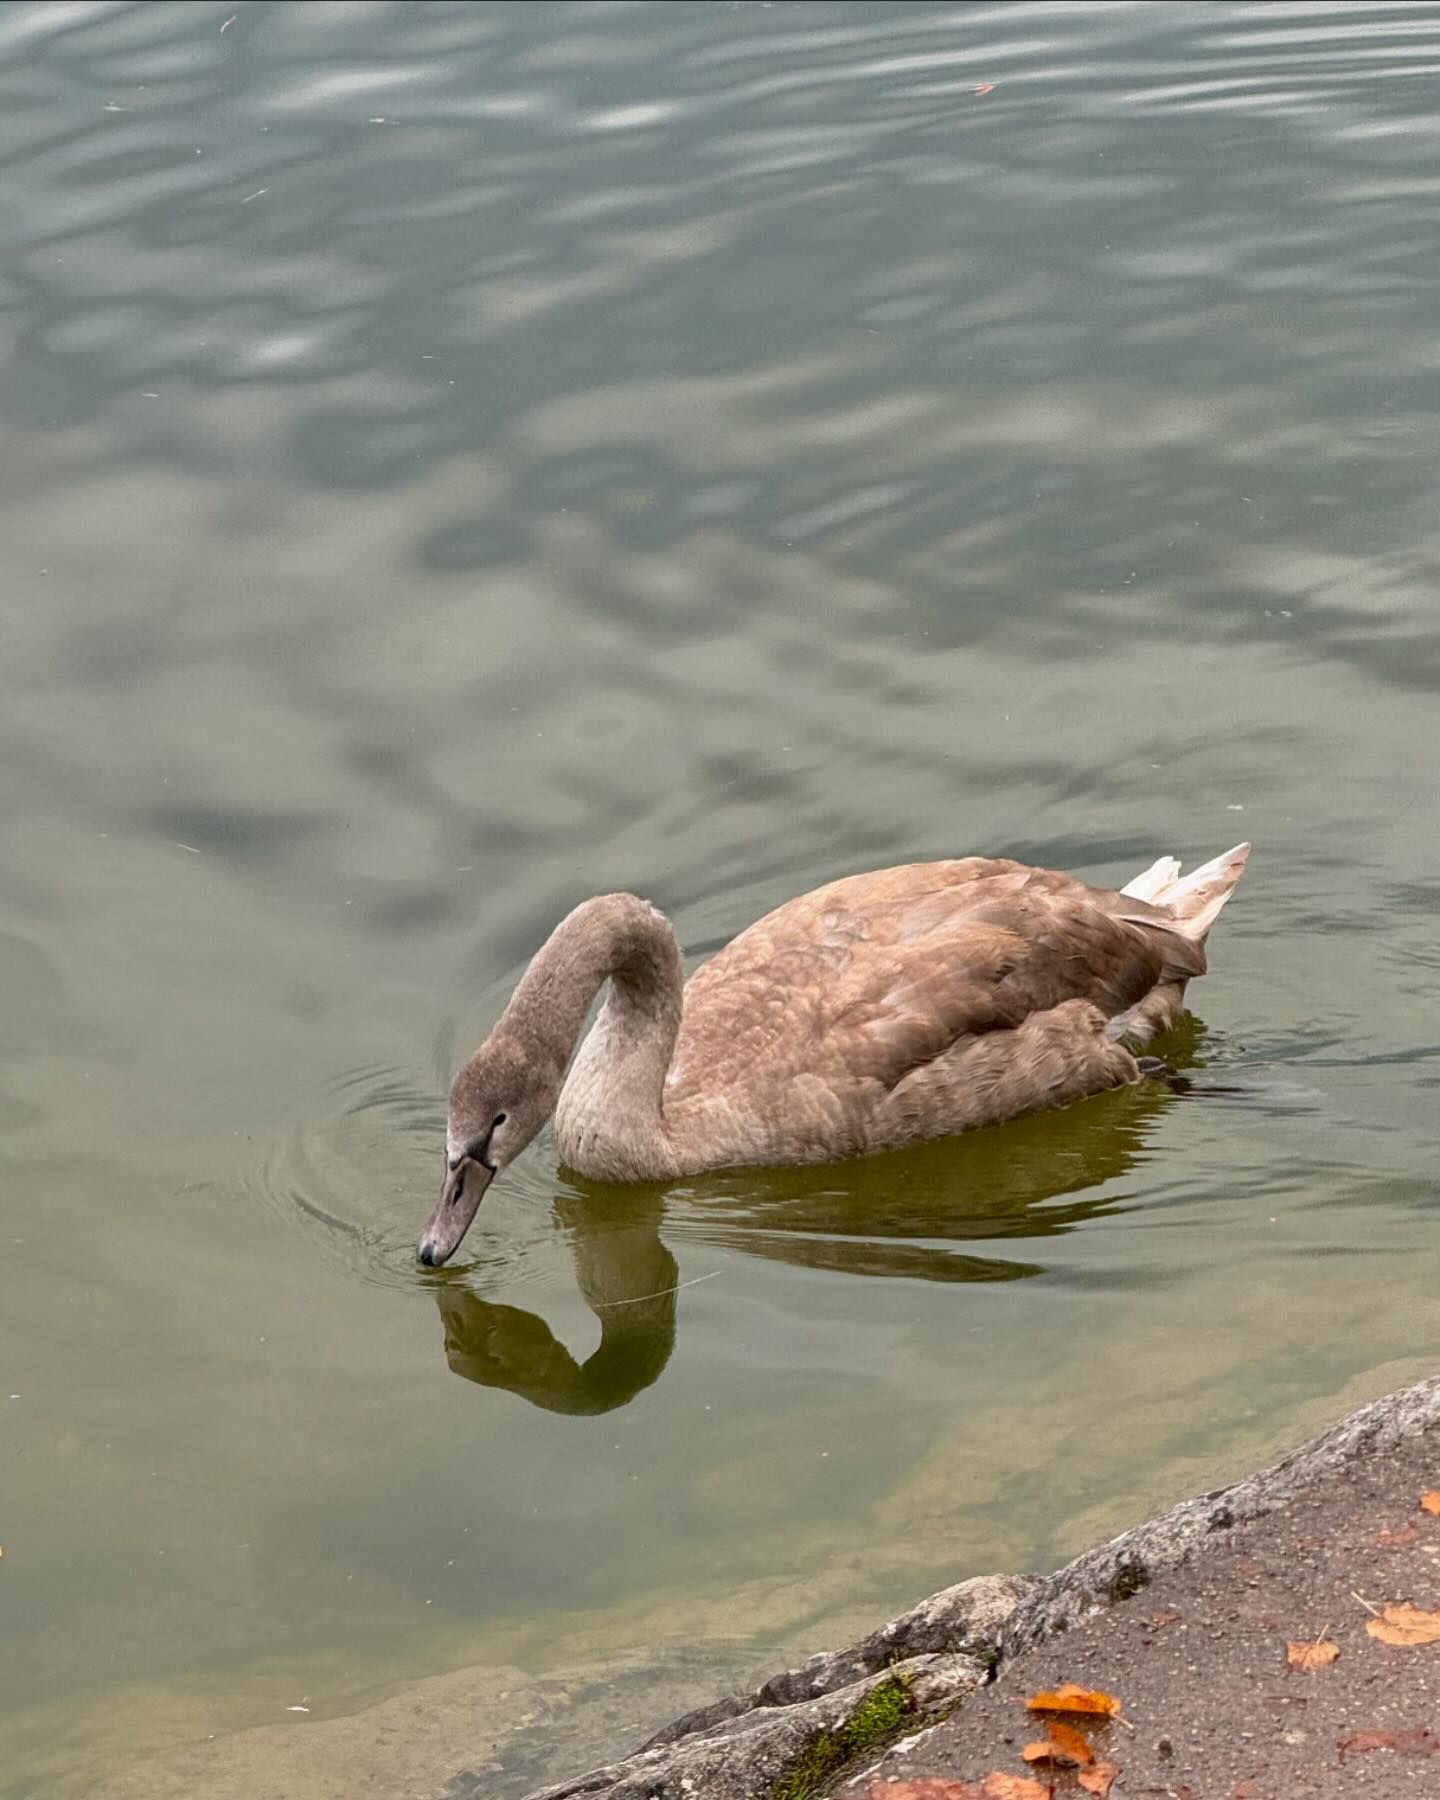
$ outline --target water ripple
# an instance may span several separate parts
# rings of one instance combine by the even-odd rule
[[[291,1230],[332,1263],[366,1283],[411,1290],[427,1284],[415,1263],[415,1239],[437,1195],[443,1157],[444,1100],[408,1069],[375,1062],[344,1071],[309,1097],[303,1111],[266,1144],[245,1185]],[[489,1197],[454,1266],[481,1292],[491,1285],[506,1292],[563,1280],[565,1266],[552,1246],[554,1234],[547,1203],[551,1194],[538,1169],[514,1169]]]

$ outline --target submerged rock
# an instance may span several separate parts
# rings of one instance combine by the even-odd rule
[[[753,1800],[800,1800],[867,1753],[874,1753],[901,1733],[931,1723],[989,1678],[998,1658],[1004,1623],[1037,1584],[1028,1577],[990,1576],[968,1580],[937,1593],[845,1651],[816,1655],[799,1668],[776,1675],[748,1695],[733,1696],[689,1713],[657,1733],[631,1758],[536,1792],[529,1800]]]

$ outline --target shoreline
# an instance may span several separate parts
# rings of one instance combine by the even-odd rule
[[[340,1693],[308,1664],[269,1668],[250,1705],[242,1688],[154,1683],[128,1686],[77,1712],[69,1699],[13,1721],[6,1740],[16,1754],[6,1794],[53,1793],[57,1800],[248,1800],[260,1792],[307,1800],[348,1800],[361,1784],[394,1800],[521,1800],[603,1763],[618,1769],[669,1720],[713,1711],[717,1695],[770,1688],[772,1704],[751,1723],[773,1723],[781,1664],[813,1670],[815,1645],[853,1644],[911,1595],[975,1569],[1023,1566],[1024,1547],[1013,1562],[964,1528],[965,1499],[989,1465],[971,1466],[961,1445],[912,1468],[902,1487],[826,1542],[806,1579],[780,1577],[697,1592],[677,1589],[639,1598],[623,1618],[582,1610],[549,1630],[544,1656],[524,1629],[454,1646],[432,1672],[380,1669],[366,1692]],[[1069,1518],[1054,1557],[1029,1566],[1073,1568],[1133,1518],[1172,1516],[1171,1497],[1228,1479],[1234,1489],[1326,1423],[1370,1414],[1376,1393],[1388,1408],[1427,1367],[1414,1356],[1378,1364],[1275,1410],[1235,1419],[1224,1455],[1175,1454],[1175,1419],[1159,1430],[1154,1406],[1128,1407],[1123,1424],[1133,1451],[1151,1449],[1150,1471],[1098,1506],[1088,1494],[1094,1471],[1070,1448],[1036,1460],[1030,1478],[1056,1485],[1048,1503]],[[1179,1423],[1188,1435],[1222,1403],[1207,1387]],[[867,1762],[856,1743],[850,1763],[868,1768],[884,1738],[884,1693],[866,1721],[877,1732]],[[917,1655],[953,1652],[957,1638],[941,1618]],[[881,1593],[863,1591],[881,1546],[893,1563]],[[977,1714],[993,1686],[982,1686],[955,1716]],[[297,1697],[311,1702],[311,1715],[275,1717]],[[785,1798],[825,1799],[814,1781]],[[129,1747],[147,1719],[149,1741],[139,1755]],[[892,1638],[876,1669],[901,1656]],[[907,1699],[904,1722],[913,1734],[917,1721]],[[1061,1463],[1080,1484],[1067,1488]],[[1440,1465],[1427,1485],[1440,1488]]]
[[[1428,1728],[1440,1682],[1440,1645],[1389,1651],[1364,1637],[1365,1599],[1341,1612],[1349,1640],[1328,1683],[1275,1696],[1261,1690],[1285,1685],[1285,1643],[1330,1628],[1310,1612],[1344,1606],[1345,1573],[1361,1571],[1380,1599],[1440,1607],[1440,1519],[1415,1511],[1422,1488],[1440,1488],[1440,1376],[1371,1401],[1257,1473],[1178,1504],[1079,1556],[1049,1576],[983,1575],[942,1590],[845,1650],[817,1655],[744,1694],[727,1696],[676,1719],[625,1759],[531,1792],[532,1800],[875,1800],[930,1781],[934,1800],[961,1800],[992,1768],[1035,1781],[1034,1794],[1078,1792],[1071,1774],[1027,1770],[1017,1751],[1026,1716],[1012,1704],[1008,1735],[983,1707],[1002,1688],[1066,1679],[1104,1687],[1092,1671],[1102,1663],[1130,1668],[1132,1686],[1150,1690],[1149,1717],[1135,1726],[1148,1745],[1110,1745],[1137,1778],[1147,1757],[1166,1783],[1150,1791],[1202,1800],[1262,1800],[1269,1792],[1350,1792],[1358,1778],[1344,1747],[1364,1739],[1364,1792],[1415,1793],[1413,1756],[1440,1752]],[[1228,1786],[1192,1788],[1175,1760],[1178,1741],[1203,1765],[1206,1739],[1186,1723],[1207,1713],[1212,1736],[1228,1732],[1265,1777],[1284,1761],[1286,1785],[1273,1789],[1242,1773]],[[1134,1628],[1163,1615],[1186,1660],[1155,1682],[1164,1654],[1136,1666]],[[1249,1689],[1232,1692],[1216,1718],[1213,1700],[1242,1667],[1259,1706],[1260,1729],[1239,1730]],[[1340,1722],[1333,1737],[1285,1722],[1314,1701],[1325,1703]],[[486,1800],[476,1772],[461,1772],[444,1787],[445,1800]],[[1347,1694],[1361,1710],[1415,1722],[1345,1727]],[[1262,1588],[1268,1611],[1255,1612],[1248,1596]],[[1383,1701],[1368,1691],[1383,1678],[1391,1687]],[[1058,1646],[1069,1675],[1053,1672]],[[1166,1641],[1152,1622],[1150,1643]]]

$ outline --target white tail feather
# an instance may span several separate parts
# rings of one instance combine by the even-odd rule
[[[1120,891],[1168,909],[1178,930],[1193,940],[1202,942],[1243,874],[1251,847],[1244,842],[1181,878],[1179,874],[1180,865],[1174,859],[1162,858]]]
[[[1181,869],[1180,861],[1174,857],[1162,856],[1146,870],[1126,884],[1119,891],[1124,894],[1147,901],[1155,901],[1162,889],[1178,877]]]

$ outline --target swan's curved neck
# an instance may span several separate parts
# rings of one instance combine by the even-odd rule
[[[554,1122],[562,1160],[590,1175],[617,1180],[650,1179],[668,1174],[671,1156],[662,1110],[663,1087],[678,1035],[683,1003],[683,964],[673,928],[660,912],[631,894],[614,894],[587,900],[563,920],[535,957],[507,1007],[501,1027],[514,1032],[552,1073],[558,1097]],[[609,988],[600,1011],[560,1089],[560,1081],[594,997],[608,978]]]

